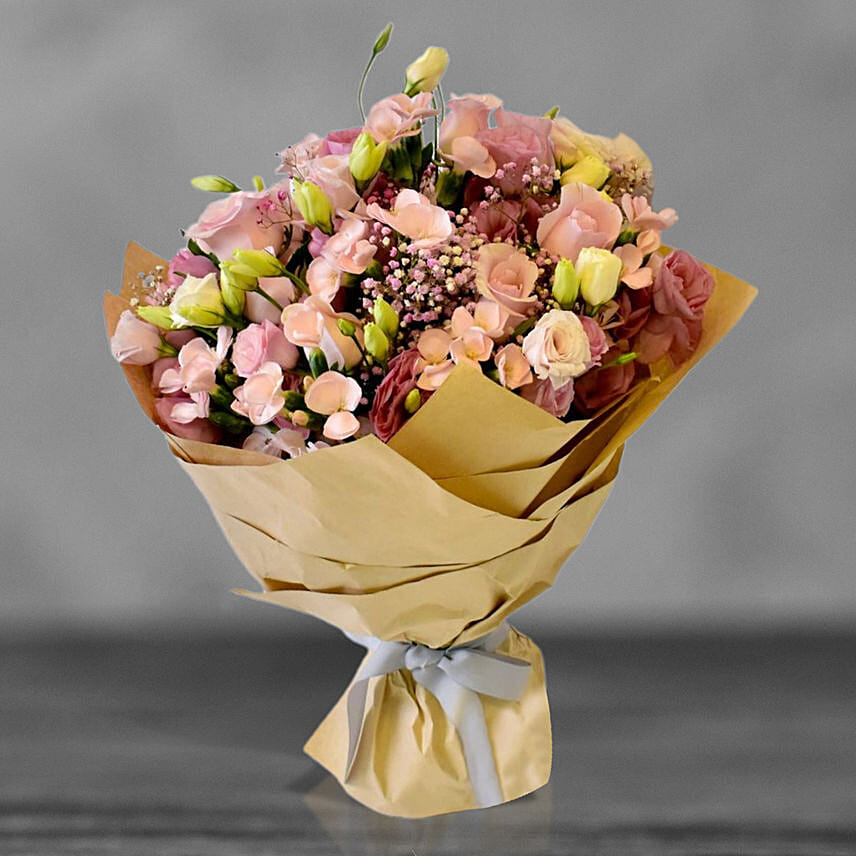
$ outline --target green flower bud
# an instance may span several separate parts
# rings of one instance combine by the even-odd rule
[[[325,356],[323,352],[320,348],[314,348],[310,350],[307,358],[312,376],[316,378],[328,370],[328,364]]]
[[[558,114],[560,108],[557,104],[549,110],[544,114],[544,118],[555,119]]]
[[[240,262],[229,260],[225,260],[220,263],[220,273],[221,284],[226,284],[230,287],[244,291],[254,291],[258,285],[258,275],[248,266]]]
[[[256,192],[262,192],[265,188],[264,181],[261,176],[255,175],[253,179],[254,188]]]
[[[579,277],[572,261],[564,258],[559,260],[556,266],[553,279],[552,294],[562,309],[568,310],[572,307],[578,296],[580,286]]]
[[[560,180],[562,185],[573,183],[580,183],[599,188],[605,183],[610,174],[610,170],[604,161],[593,155],[586,155],[581,158],[568,169],[563,172]]]
[[[366,184],[378,173],[387,151],[388,142],[376,143],[370,132],[362,131],[354,142],[349,158],[349,166],[351,174],[357,183]]]
[[[221,427],[228,433],[233,434],[241,434],[253,425],[247,420],[235,414],[218,411],[214,411],[209,414],[209,419],[212,423]]]
[[[334,213],[332,203],[321,188],[313,182],[308,180],[295,183],[292,196],[294,202],[309,228],[316,227],[329,236],[333,232],[332,219]]]
[[[390,345],[389,340],[383,330],[376,323],[370,323],[365,325],[363,332],[364,332],[365,351],[380,362],[385,362],[389,352]]]
[[[229,410],[234,397],[230,390],[216,383],[210,392],[211,401],[220,407]]]
[[[277,277],[286,275],[286,268],[275,256],[265,250],[253,249],[236,249],[233,253],[233,258],[257,277]]]
[[[374,302],[373,311],[374,321],[381,330],[390,340],[394,340],[398,332],[399,326],[399,319],[397,314],[393,309],[391,305],[385,301],[382,297],[378,296]]]
[[[373,46],[372,53],[374,55],[378,54],[385,49],[389,41],[393,27],[393,25],[390,21],[378,36]]]
[[[429,92],[436,88],[448,65],[449,59],[448,53],[443,48],[432,46],[427,48],[419,58],[409,65],[406,71],[406,82],[405,95],[412,96],[420,92]]]
[[[241,189],[233,182],[221,176],[211,175],[203,175],[191,178],[191,184],[198,189],[210,192],[218,192],[233,193]]]
[[[142,305],[136,307],[136,313],[139,317],[161,329],[168,330],[173,330],[177,326],[173,321],[171,312],[169,306],[156,306]]]
[[[420,407],[422,402],[420,390],[418,388],[414,388],[406,395],[404,402],[405,411],[411,414],[415,413]]]
[[[577,258],[576,269],[580,283],[580,291],[583,298],[589,306],[598,306],[610,300],[616,292],[622,268],[622,260],[607,249],[588,247],[581,250]]]
[[[230,389],[234,389],[239,386],[243,384],[244,381],[245,380],[238,375],[233,373],[228,373],[224,375],[224,381]]]
[[[230,314],[240,317],[243,313],[245,302],[245,291],[239,288],[234,288],[224,277],[220,282],[221,293],[224,305]]]
[[[349,338],[355,335],[356,328],[354,324],[346,319],[342,318],[337,320],[337,326],[341,334]]]

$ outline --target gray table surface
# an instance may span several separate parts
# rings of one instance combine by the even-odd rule
[[[547,659],[555,744],[553,781],[538,793],[502,807],[418,821],[383,818],[349,799],[329,776],[301,752],[302,743],[345,687],[362,650],[329,632],[315,637],[110,637],[8,641],[0,644],[0,852],[4,854],[284,854],[394,854],[424,856],[455,854],[787,854],[856,854],[856,637],[836,634],[573,636],[540,640]]]

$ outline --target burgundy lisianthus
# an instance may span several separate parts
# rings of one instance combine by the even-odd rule
[[[576,379],[574,404],[583,416],[590,416],[615,402],[630,389],[636,374],[636,364],[632,361],[623,365],[615,365],[604,368],[596,368]],[[603,361],[605,366],[622,355],[623,351],[617,347],[613,347],[604,356]]]
[[[712,276],[701,263],[685,251],[677,250],[672,252],[666,257],[657,274],[653,286],[653,302],[655,310],[661,315],[678,316],[691,321],[700,321],[703,315],[704,307],[713,292],[714,281]]]
[[[620,290],[618,297],[618,315],[622,322],[611,331],[616,339],[629,339],[635,336],[648,319],[652,310],[652,288],[635,289],[625,288]]]
[[[395,356],[389,363],[389,371],[377,389],[369,416],[375,433],[383,442],[387,442],[402,426],[410,416],[404,405],[407,395],[416,388],[417,366],[420,356],[418,350],[412,349]],[[422,401],[431,394],[421,390]]]

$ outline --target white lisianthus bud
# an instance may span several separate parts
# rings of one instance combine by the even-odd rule
[[[219,327],[226,322],[226,311],[216,274],[211,273],[202,278],[187,276],[176,291],[169,308],[174,323],[181,326]]]
[[[607,302],[615,295],[622,269],[622,263],[620,258],[607,249],[589,247],[581,249],[575,265],[580,281],[580,291],[584,300],[591,306],[597,306]]]
[[[432,46],[426,49],[424,53],[407,68],[406,73],[407,86],[404,93],[410,96],[422,92],[430,92],[437,86],[448,65],[449,57],[444,48]]]

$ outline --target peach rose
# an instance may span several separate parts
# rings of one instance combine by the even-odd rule
[[[618,206],[603,197],[600,192],[587,185],[573,183],[562,186],[559,206],[541,218],[537,231],[538,244],[553,255],[576,261],[578,254],[583,247],[611,248],[619,234],[622,222],[622,214]]]
[[[533,292],[538,275],[538,266],[523,252],[510,244],[502,243],[484,244],[479,250],[476,262],[476,284],[480,293],[490,298],[516,317],[523,318],[536,301],[536,296]]]
[[[542,380],[548,379],[556,389],[561,388],[586,371],[592,365],[592,354],[588,335],[579,317],[571,311],[555,309],[543,315],[524,339],[522,349],[537,377]]]
[[[366,206],[366,212],[369,217],[384,223],[399,233],[410,239],[411,244],[418,249],[429,249],[445,242],[453,232],[453,227],[448,214],[443,208],[434,205],[423,195],[412,189],[404,189],[399,192],[391,209],[384,209],[377,202]]]

